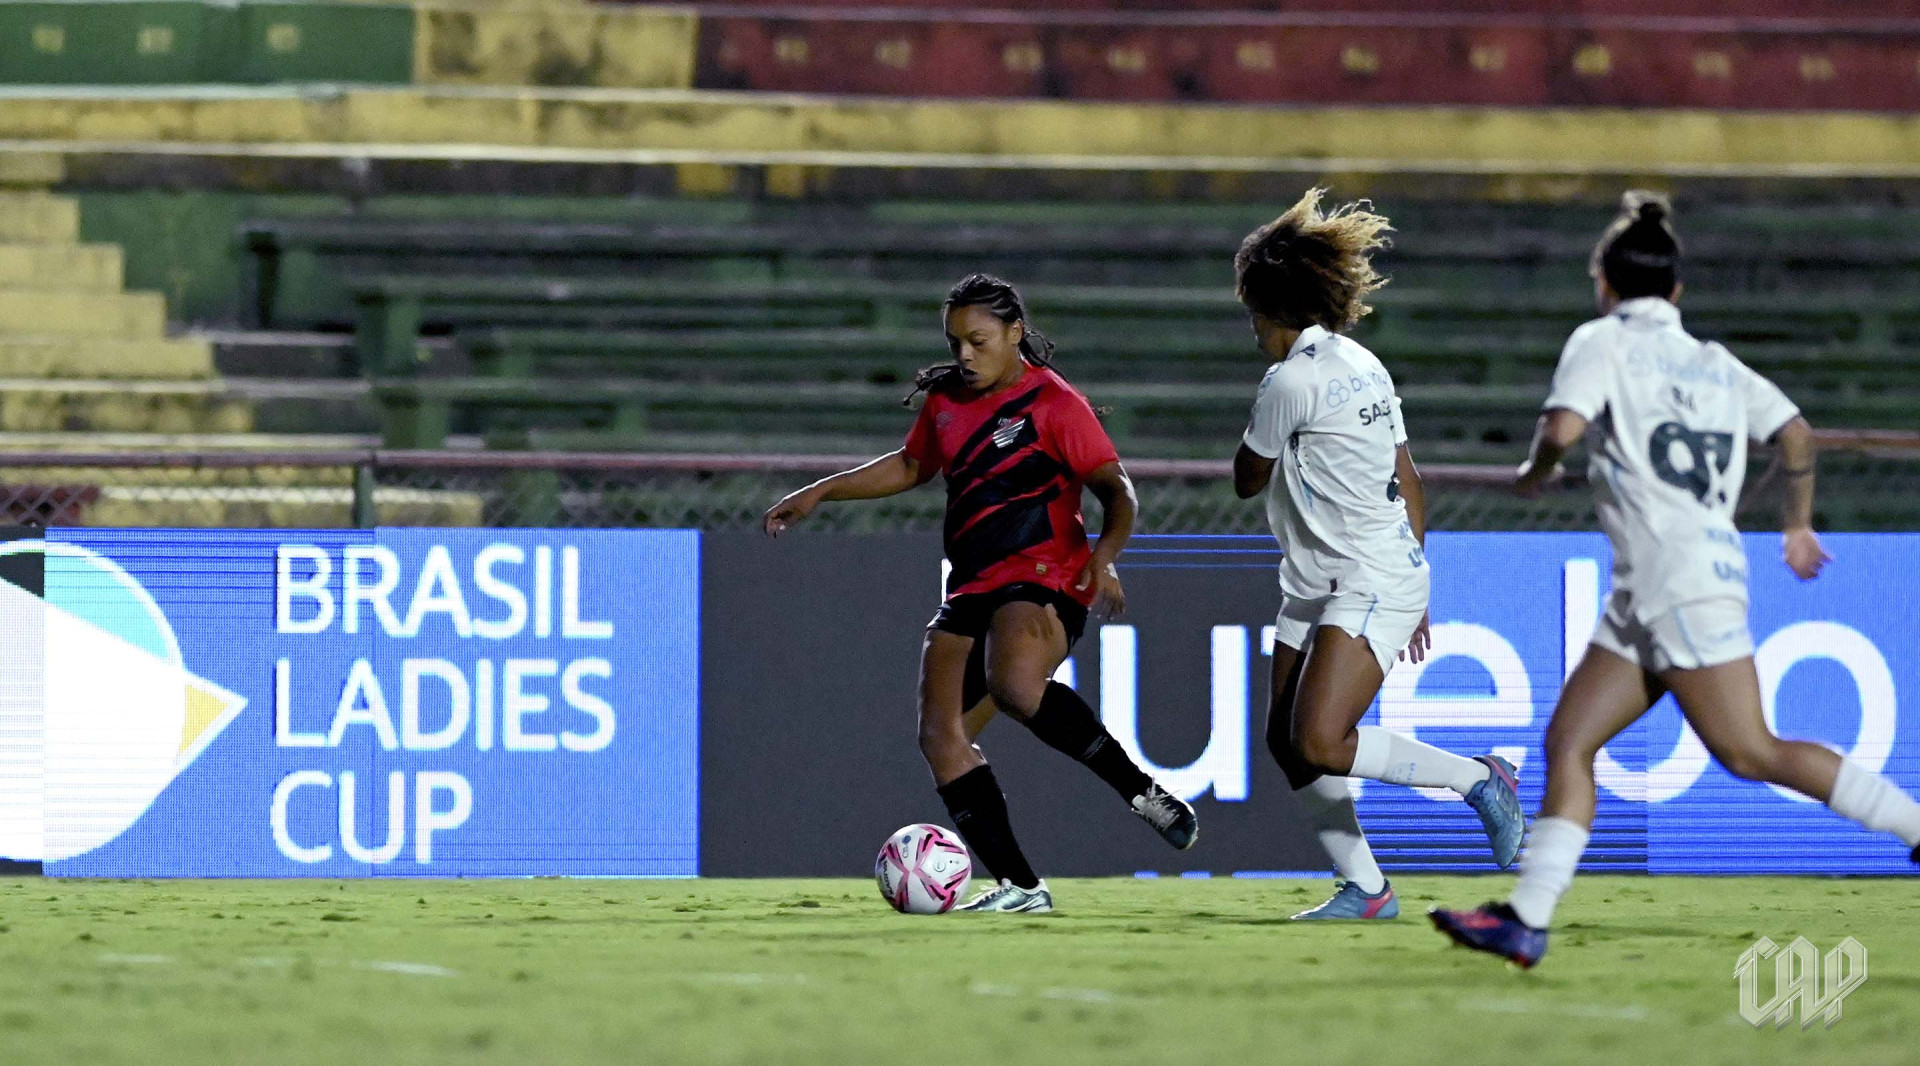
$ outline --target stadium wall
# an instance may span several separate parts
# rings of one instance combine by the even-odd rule
[[[33,537],[0,536],[0,619],[16,643],[0,680],[0,858],[70,876],[853,875],[868,869],[876,843],[900,823],[945,820],[915,751],[911,692],[921,628],[938,599],[939,547],[933,535],[764,538],[674,531],[205,531],[52,529]],[[1274,550],[1266,538],[1141,538],[1124,563],[1131,617],[1092,627],[1064,675],[1098,706],[1115,735],[1200,806],[1205,840],[1193,853],[1169,853],[1089,775],[1002,722],[984,736],[1030,851],[1048,873],[1221,876],[1316,868],[1321,861],[1261,743]],[[1520,765],[1527,808],[1540,800],[1540,745],[1549,710],[1606,594],[1607,546],[1597,534],[1435,534],[1435,656],[1395,670],[1368,719],[1461,751],[1497,750]],[[1784,733],[1823,740],[1920,791],[1920,734],[1899,715],[1899,693],[1920,684],[1911,656],[1920,622],[1884,589],[1884,575],[1920,568],[1920,535],[1835,535],[1836,562],[1819,583],[1800,585],[1775,563],[1772,538],[1750,538],[1757,659],[1769,717]],[[1768,786],[1734,780],[1713,764],[1667,703],[1608,746],[1590,868],[1661,873],[1898,874],[1904,850]],[[1454,798],[1365,783],[1360,808],[1384,862],[1400,869],[1490,870],[1477,822]]]
[[[132,99],[53,89],[11,95],[0,109],[0,149],[110,152],[199,150],[217,155],[332,156],[566,163],[761,164],[1009,169],[1267,172],[1274,169],[1397,170],[1485,174],[1620,174],[1899,177],[1920,174],[1920,120],[1906,113],[1515,108],[1383,107],[1272,108],[1025,101],[938,101],[634,90],[359,88],[336,92],[152,90]]]

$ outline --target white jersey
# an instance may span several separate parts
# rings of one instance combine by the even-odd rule
[[[1390,595],[1416,586],[1424,591],[1427,567],[1421,547],[1411,529],[1397,479],[1397,447],[1407,440],[1391,376],[1372,352],[1352,340],[1316,326],[1305,329],[1284,360],[1271,366],[1262,380],[1243,442],[1252,452],[1277,462],[1265,502],[1269,524],[1284,553],[1279,582],[1287,596],[1308,597],[1351,591]]]
[[[1739,361],[1722,344],[1697,340],[1682,328],[1679,308],[1663,298],[1647,297],[1622,302],[1611,314],[1578,327],[1565,345],[1545,407],[1565,409],[1589,419],[1590,478],[1595,487],[1597,513],[1614,550],[1614,588],[1630,590],[1634,616],[1648,621],[1683,603],[1721,597],[1747,598],[1746,558],[1733,518],[1744,478],[1748,439],[1767,441],[1800,412],[1777,387]]]

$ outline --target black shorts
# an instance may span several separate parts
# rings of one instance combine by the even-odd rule
[[[964,672],[962,690],[963,708],[971,708],[987,695],[985,662],[986,636],[994,613],[1003,605],[1015,602],[1028,602],[1053,606],[1064,627],[1070,649],[1082,637],[1089,609],[1064,593],[1035,583],[1017,583],[1002,588],[982,593],[957,595],[945,601],[937,611],[927,628],[970,638],[974,641]]]
[[[946,600],[935,613],[927,628],[970,638],[980,643],[989,630],[993,615],[1002,606],[1016,601],[1052,606],[1062,622],[1070,649],[1083,635],[1089,609],[1063,592],[1036,583],[1022,582],[986,592],[957,595]]]

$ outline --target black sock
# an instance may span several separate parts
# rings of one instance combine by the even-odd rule
[[[1129,802],[1146,791],[1153,780],[1138,768],[1075,690],[1058,682],[1049,682],[1037,711],[1023,722],[1040,741],[1085,765]]]
[[[1040,883],[1016,841],[1011,828],[1007,805],[990,766],[982,765],[937,789],[958,829],[978,858],[992,876],[1005,879],[1024,889],[1031,889]]]

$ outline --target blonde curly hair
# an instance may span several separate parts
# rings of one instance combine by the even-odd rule
[[[1314,187],[1281,216],[1248,234],[1235,256],[1236,294],[1247,310],[1298,331],[1317,324],[1333,332],[1346,331],[1372,310],[1364,299],[1389,281],[1372,267],[1370,254],[1390,243],[1385,234],[1393,230],[1387,218],[1372,211],[1369,201],[1349,203],[1324,213],[1319,204],[1327,190]]]

